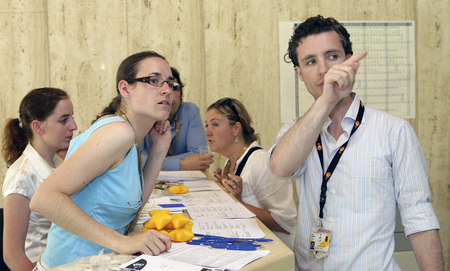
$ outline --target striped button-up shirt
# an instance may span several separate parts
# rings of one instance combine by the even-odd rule
[[[360,102],[358,97],[352,93],[354,100],[341,123],[344,132],[337,141],[326,130],[332,121],[328,118],[321,131],[324,156],[324,168],[323,170],[315,147],[306,160],[292,176],[296,178],[299,201],[298,227],[294,250],[296,258],[296,270],[400,270],[393,258],[396,203],[398,205],[407,236],[417,232],[440,228],[432,207],[427,177],[426,162],[419,142],[410,124],[402,119],[374,109],[366,107],[361,126],[351,137],[345,151],[328,183],[324,213],[323,227],[331,231],[330,253],[326,258],[317,260],[309,249],[311,230],[318,226],[319,198],[323,172],[327,167],[342,144],[347,141],[356,118]],[[294,120],[282,127],[277,137],[277,142],[298,121]],[[275,145],[269,150],[271,154]]]

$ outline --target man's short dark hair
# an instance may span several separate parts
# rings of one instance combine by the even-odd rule
[[[181,80],[179,71],[176,68],[172,67],[171,67],[171,71],[173,76],[175,80],[180,86],[180,100],[182,100],[183,89],[185,85],[183,83]]]
[[[301,39],[306,37],[310,35],[317,34],[333,30],[337,32],[346,55],[350,54],[351,56],[353,53],[352,48],[352,44],[350,40],[350,35],[345,28],[338,21],[331,17],[325,18],[321,15],[317,15],[317,16],[309,18],[302,23],[295,29],[293,34],[289,42],[288,52],[294,66],[299,66],[299,63],[297,55],[297,48]]]

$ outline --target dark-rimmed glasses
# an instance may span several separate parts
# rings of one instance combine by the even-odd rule
[[[240,119],[239,115],[235,107],[235,106],[230,98],[223,98],[218,101],[219,106],[220,105],[228,105],[226,106],[230,107],[237,119],[237,123],[238,122],[242,123]]]
[[[136,82],[142,82],[158,87],[162,87],[165,82],[168,84],[169,88],[170,88],[174,91],[178,91],[177,92],[181,90],[181,86],[172,79],[166,80],[165,80],[161,77],[153,75],[149,76],[139,78],[129,79],[124,80],[129,83]]]

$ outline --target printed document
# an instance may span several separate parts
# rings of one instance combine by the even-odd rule
[[[239,203],[235,202],[233,203],[211,204],[207,205],[203,205],[187,206],[186,209],[192,220],[208,220],[221,219],[244,218],[251,218],[256,216],[244,206]]]
[[[242,238],[263,238],[265,235],[258,225],[255,219],[223,219],[219,220],[202,220],[194,221],[194,224],[192,228],[192,232],[197,234],[212,235],[227,237]]]
[[[218,191],[210,191],[192,192],[188,192],[184,197],[185,200],[184,203],[186,206],[195,205],[204,205],[217,204],[230,203],[234,203],[236,202],[229,194],[222,190]]]
[[[157,181],[166,181],[173,182],[189,180],[205,180],[207,179],[205,174],[201,171],[197,171],[193,170],[194,171],[160,171]]]
[[[224,190],[214,181],[208,180],[200,181],[184,181],[183,184],[185,186],[189,189],[189,192],[208,191],[220,191]]]
[[[163,271],[170,270],[177,271],[181,270],[186,271],[201,271],[202,267],[168,259],[156,256],[142,255],[120,266],[121,270],[131,270],[154,271]]]
[[[184,243],[173,243],[170,251],[162,254],[159,256],[164,258],[200,266],[209,267],[221,268],[229,270],[238,270],[253,261],[262,257],[267,256],[271,252],[268,250],[244,251],[240,251],[221,249],[215,249],[205,246],[188,245]]]

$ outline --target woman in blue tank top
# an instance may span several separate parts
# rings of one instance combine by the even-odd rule
[[[118,94],[87,131],[72,140],[64,163],[50,175],[35,193],[30,205],[31,209],[49,218],[53,223],[49,233],[47,247],[36,269],[50,268],[71,262],[77,258],[98,254],[100,250],[112,250],[121,254],[145,253],[151,255],[157,255],[171,248],[170,237],[153,230],[133,237],[126,234],[143,202],[147,201],[154,187],[157,177],[171,142],[170,126],[168,120],[173,96],[174,80],[169,65],[163,56],[151,51],[146,51],[129,56],[119,66],[117,74],[117,90]],[[138,147],[148,133],[152,141],[152,147],[142,171],[140,164],[140,154]]]

